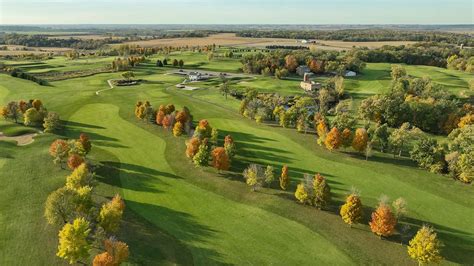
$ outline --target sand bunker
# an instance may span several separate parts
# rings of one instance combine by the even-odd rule
[[[3,140],[12,141],[16,141],[18,146],[22,146],[30,144],[34,141],[34,137],[37,136],[37,133],[30,133],[18,136],[12,136],[14,137],[5,136],[1,131],[0,133],[0,141]]]

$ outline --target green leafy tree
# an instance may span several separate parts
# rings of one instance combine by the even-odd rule
[[[429,170],[432,172],[439,173],[445,168],[446,164],[444,160],[444,152],[442,147],[440,147],[435,139],[427,137],[424,137],[417,141],[414,145],[411,151],[410,150],[410,155],[411,159],[415,161],[421,167]]]
[[[48,112],[47,116],[44,118],[43,129],[44,127],[44,132],[50,133],[51,132],[55,132],[61,129],[61,123],[60,118],[58,114],[54,112]]]
[[[389,135],[387,123],[382,125],[378,125],[375,129],[372,136],[372,142],[378,144],[381,152],[384,152],[388,145],[388,141]]]
[[[44,215],[46,219],[49,224],[53,224],[60,225],[72,220],[75,214],[76,207],[75,203],[76,193],[75,191],[66,187],[61,187],[50,194],[47,198],[45,205],[45,210]]]

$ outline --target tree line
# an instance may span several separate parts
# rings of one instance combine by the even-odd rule
[[[57,256],[66,260],[71,264],[83,262],[90,256],[92,249],[101,250],[93,259],[92,265],[96,266],[107,265],[119,265],[128,259],[129,253],[129,248],[127,244],[118,240],[115,235],[119,230],[124,210],[125,204],[120,195],[116,195],[109,201],[103,203],[95,202],[94,189],[96,183],[94,169],[98,168],[85,158],[90,153],[92,146],[90,139],[86,134],[81,133],[79,139],[64,140],[59,138],[51,144],[49,150],[50,155],[54,158],[53,162],[62,168],[67,157],[67,167],[73,171],[66,177],[64,186],[54,191],[48,196],[45,205],[44,215],[49,225],[62,227],[59,231],[59,240]]]
[[[13,122],[18,123],[21,121],[25,126],[38,127],[42,127],[45,132],[56,132],[62,128],[60,117],[57,113],[48,111],[40,99],[31,99],[28,101],[21,100],[19,101],[11,101],[4,106],[0,110],[0,115],[6,120],[10,120]]]
[[[345,30],[263,30],[248,30],[239,31],[235,34],[241,37],[264,38],[279,38],[302,39],[331,40],[338,40],[356,42],[383,41],[408,41],[449,43],[459,45],[463,44],[469,46],[474,46],[474,39],[468,34],[434,31],[411,31],[384,29],[349,29]]]

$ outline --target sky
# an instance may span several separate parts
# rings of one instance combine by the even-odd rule
[[[474,24],[474,0],[288,0],[284,1],[280,0],[0,0],[0,24]]]

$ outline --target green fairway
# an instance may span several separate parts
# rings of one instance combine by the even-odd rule
[[[180,91],[174,87],[183,78],[165,73],[170,69],[155,67],[152,61],[162,57],[156,56],[153,60],[134,69],[135,75],[145,81],[138,86],[118,87],[96,95],[96,91],[108,88],[107,80],[120,77],[120,73],[108,73],[54,82],[47,86],[40,86],[32,82],[0,74],[0,106],[11,100],[39,98],[50,111],[58,112],[67,125],[60,136],[45,134],[38,136],[33,144],[20,148],[9,142],[0,141],[0,193],[0,265],[64,264],[56,258],[57,228],[47,225],[43,217],[43,205],[48,194],[63,184],[67,171],[54,166],[48,152],[49,144],[57,137],[77,138],[82,131],[91,137],[93,148],[90,160],[103,166],[98,171],[99,184],[95,197],[103,199],[118,192],[124,196],[127,210],[119,237],[130,245],[130,263],[139,265],[182,264],[320,265],[380,264],[399,265],[414,264],[407,255],[406,246],[400,245],[398,235],[382,241],[370,232],[366,221],[382,193],[392,198],[405,197],[409,211],[404,223],[410,225],[412,234],[424,223],[433,225],[444,243],[444,264],[474,264],[474,229],[469,215],[473,213],[474,199],[472,187],[420,169],[407,159],[393,159],[391,155],[376,153],[367,161],[355,153],[330,152],[317,145],[315,136],[267,124],[259,125],[237,114],[239,101],[229,96],[227,100],[219,93],[217,80],[197,83],[205,89],[196,91]],[[171,133],[157,126],[139,121],[134,117],[133,108],[137,100],[149,100],[155,109],[161,104],[174,103],[178,109],[187,105],[196,121],[206,119],[220,131],[220,143],[227,133],[234,137],[239,151],[230,172],[219,174],[212,168],[197,169],[184,155],[186,137],[174,138]],[[320,173],[327,178],[332,189],[333,201],[328,211],[319,211],[314,208],[297,204],[293,195],[296,186],[305,173]],[[284,163],[290,167],[291,188],[285,192],[275,187],[252,193],[242,179],[241,172],[251,162],[274,165],[278,176]],[[360,77],[346,79],[346,92],[357,101],[387,90],[390,82],[390,64],[369,64]],[[407,66],[407,72],[415,77],[427,75],[455,94],[467,89],[468,75],[461,72],[429,67]],[[287,95],[301,93],[298,80],[277,80],[270,77],[257,76],[233,83],[238,89],[250,88]],[[360,190],[365,210],[364,223],[350,228],[340,218],[337,210],[352,186]],[[186,67],[206,70],[235,72],[241,66],[237,59],[221,59],[205,63],[206,54],[184,53],[170,55],[171,59],[184,59]],[[21,66],[29,71],[78,70],[108,63],[111,58],[75,62],[57,58],[45,61],[45,68]],[[1,121],[0,130],[15,135],[31,129]],[[21,256],[28,252],[35,252],[29,256]]]

